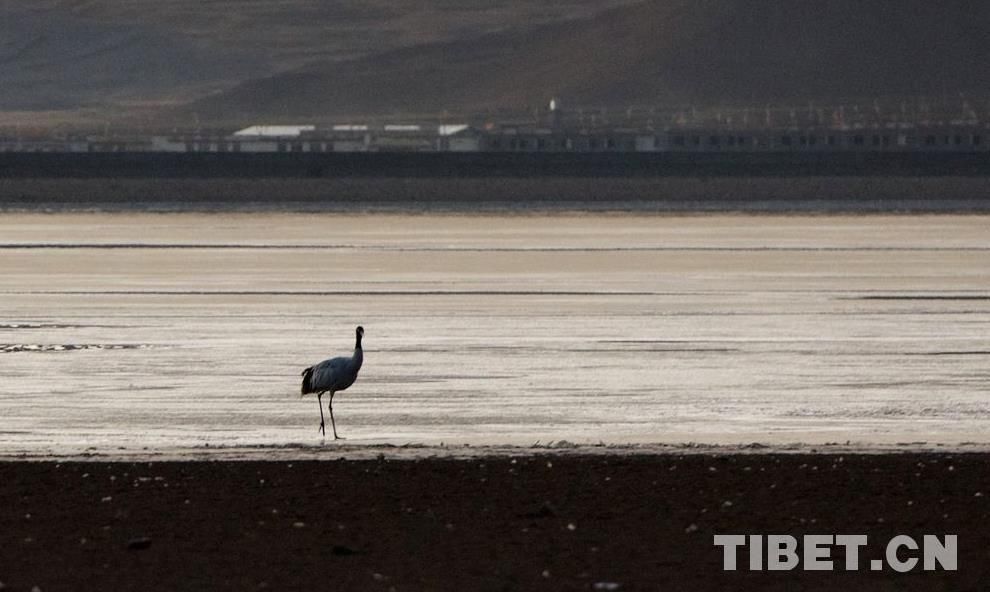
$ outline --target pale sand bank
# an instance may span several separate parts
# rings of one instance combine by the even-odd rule
[[[536,215],[532,216],[227,214],[6,214],[0,217],[0,357],[5,373],[0,388],[0,454],[56,455],[201,449],[206,445],[268,451],[295,444],[305,457],[319,443],[316,400],[298,398],[299,371],[313,362],[349,351],[354,324],[365,325],[366,365],[357,384],[334,399],[339,428],[349,445],[520,446],[562,441],[613,445],[846,443],[883,447],[920,441],[932,446],[990,442],[990,227],[987,216],[736,216]]]

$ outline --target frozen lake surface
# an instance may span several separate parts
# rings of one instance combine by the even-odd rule
[[[564,440],[576,443],[897,443],[955,444],[990,440],[990,218],[983,216],[702,216],[548,215],[520,216],[217,214],[5,214],[0,221],[0,454],[65,454],[226,446],[316,446],[321,444],[316,398],[299,398],[300,370],[327,357],[350,354],[356,324],[365,326],[365,364],[357,383],[334,399],[339,431],[348,444],[418,444],[527,445]]]

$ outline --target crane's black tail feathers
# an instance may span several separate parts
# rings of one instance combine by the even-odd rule
[[[301,392],[301,396],[310,393],[314,392],[312,389],[312,382],[313,366],[305,369],[302,373],[303,378]]]

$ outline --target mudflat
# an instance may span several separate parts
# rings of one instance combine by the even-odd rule
[[[0,454],[37,456],[172,450],[211,446],[311,446],[320,443],[318,402],[299,398],[301,369],[353,348],[354,326],[365,326],[365,363],[357,383],[334,399],[338,431],[353,444],[454,444],[527,446],[561,440],[577,443],[856,444],[873,446],[923,441],[929,446],[984,442],[990,430],[987,361],[990,357],[990,234],[985,216],[330,215],[258,214],[8,214],[0,218],[0,401]]]

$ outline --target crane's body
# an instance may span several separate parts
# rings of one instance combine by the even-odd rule
[[[305,369],[302,373],[303,378],[301,391],[302,395],[317,393],[321,416],[320,430],[325,436],[325,426],[322,408],[322,395],[329,392],[330,396],[330,401],[328,406],[331,418],[334,439],[339,439],[335,429],[335,423],[332,408],[333,397],[335,393],[346,389],[354,383],[363,362],[363,351],[361,342],[364,332],[363,327],[359,326],[356,330],[356,342],[353,355],[349,357],[337,357],[325,360],[315,365]]]

